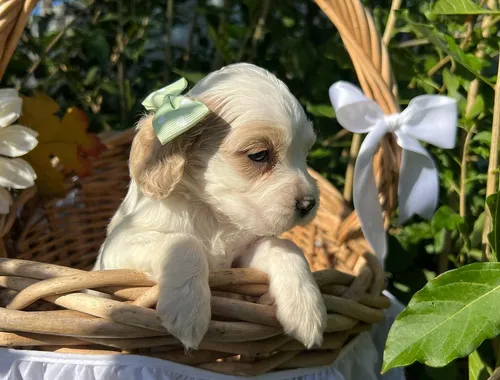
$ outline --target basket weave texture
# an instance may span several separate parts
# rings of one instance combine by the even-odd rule
[[[186,356],[180,343],[165,330],[154,311],[158,295],[156,285],[145,274],[130,270],[115,270],[88,272],[105,237],[106,226],[125,195],[129,179],[127,162],[134,130],[103,135],[102,139],[107,149],[93,164],[93,175],[69,182],[67,198],[47,201],[38,198],[35,189],[28,189],[17,195],[10,215],[0,218],[0,233],[3,238],[0,265],[0,346],[65,352],[92,353],[133,353],[165,359],[218,372],[236,375],[256,375],[271,371],[329,364],[333,362],[343,346],[358,334],[383,319],[385,309],[390,306],[389,300],[381,294],[385,286],[384,272],[360,232],[359,221],[338,191],[311,168],[311,173],[318,181],[320,192],[320,207],[314,221],[307,226],[295,228],[284,235],[302,248],[323,294],[328,313],[328,325],[321,348],[308,351],[298,342],[285,335],[276,317],[265,274],[251,269],[220,270],[210,274],[210,287],[212,291],[212,322],[200,348]],[[387,53],[376,31],[371,16],[358,0],[315,0],[336,26],[352,59],[364,92],[379,103],[386,113],[397,112],[396,89]],[[381,202],[387,218],[395,206],[399,153],[392,138],[387,136],[382,143],[374,164]],[[16,44],[36,1],[8,0],[0,4],[0,30],[8,34],[8,38],[0,42],[0,76],[13,52],[6,48]],[[93,289],[112,295],[111,299],[79,291]]]

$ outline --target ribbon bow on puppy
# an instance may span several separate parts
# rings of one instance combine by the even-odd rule
[[[206,117],[210,112],[207,106],[201,102],[195,101],[181,94],[186,89],[188,84],[186,79],[182,78],[176,82],[152,93],[143,101],[142,105],[149,111],[155,111],[152,123],[155,132],[161,144],[163,145],[177,137],[188,130]]]
[[[380,107],[372,100],[366,97],[359,88],[349,83],[340,81],[332,85],[329,91],[330,99],[335,110],[338,122],[346,129],[354,133],[368,133],[361,146],[355,165],[353,187],[353,201],[364,236],[382,263],[387,253],[387,244],[381,208],[378,198],[378,192],[373,172],[373,157],[383,136],[387,133],[394,133],[398,144],[402,149],[402,161],[400,170],[398,191],[399,215],[399,222],[403,223],[416,214],[424,218],[431,219],[438,202],[439,187],[437,170],[432,158],[418,140],[430,143],[441,148],[450,149],[455,146],[457,115],[456,101],[450,97],[435,95],[423,95],[412,100],[404,111],[397,114],[385,115]]]

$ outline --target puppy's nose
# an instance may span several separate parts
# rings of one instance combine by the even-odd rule
[[[314,207],[316,204],[316,199],[311,196],[307,196],[302,199],[296,201],[296,208],[298,211],[301,217],[305,217]]]

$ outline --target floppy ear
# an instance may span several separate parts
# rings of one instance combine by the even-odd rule
[[[131,176],[145,195],[154,199],[162,199],[167,197],[179,183],[183,175],[186,162],[186,153],[189,147],[185,147],[184,138],[180,137],[162,146],[155,133],[152,125],[153,115],[148,115],[141,119],[137,125],[138,131],[132,143],[129,163]]]

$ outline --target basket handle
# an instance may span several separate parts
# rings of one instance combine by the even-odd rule
[[[39,0],[3,0],[0,5],[0,20],[3,20],[0,24],[0,81],[17,46],[19,40],[30,16],[38,1]]]
[[[397,101],[397,85],[391,67],[388,52],[377,31],[372,16],[359,0],[314,0],[336,27],[351,58],[361,86],[366,95],[377,102],[386,114],[399,113],[399,105]],[[401,157],[400,149],[392,135],[386,135],[381,142],[379,150],[374,159],[374,167],[375,177],[384,214],[384,223],[387,230],[389,224],[389,217],[396,208],[397,200],[398,173]],[[350,235],[360,233],[360,223],[354,210],[345,220],[338,232],[338,238],[340,242],[347,240]]]

